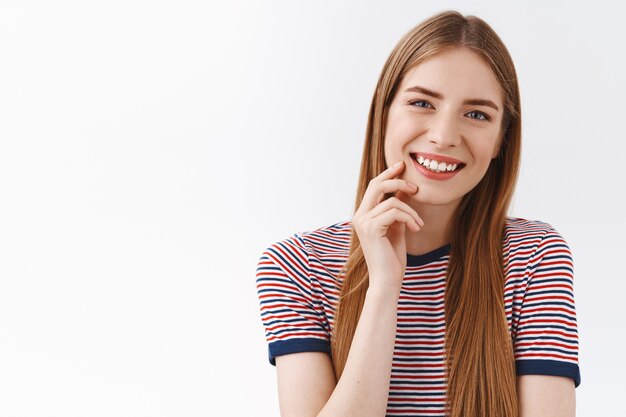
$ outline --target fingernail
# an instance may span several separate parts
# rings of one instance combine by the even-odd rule
[[[398,162],[391,167],[392,168],[396,168],[400,166],[403,162],[404,161],[400,161]]]

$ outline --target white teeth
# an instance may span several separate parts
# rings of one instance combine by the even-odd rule
[[[457,169],[458,164],[452,164],[429,159],[422,156],[418,156],[417,161],[422,165],[434,172],[451,172]]]

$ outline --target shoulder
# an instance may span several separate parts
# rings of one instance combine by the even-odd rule
[[[556,268],[564,268],[571,273],[573,269],[573,260],[569,245],[561,233],[550,224],[539,220],[531,220],[514,217],[508,217],[504,232],[503,247],[505,265],[509,274],[525,271],[528,277],[535,275],[541,271]]]
[[[505,226],[505,240],[518,240],[516,241],[526,240],[526,241],[543,238],[547,234],[554,233],[559,234],[551,224],[538,220],[532,220],[516,217],[508,217]]]
[[[552,261],[557,261],[573,268],[573,262],[569,245],[563,236],[551,224],[537,220],[532,220],[516,217],[508,217],[505,226],[503,237],[503,252],[505,264],[509,273],[524,270],[531,271],[541,262],[545,267]]]
[[[351,221],[342,221],[328,224],[313,229],[295,232],[291,236],[275,242],[269,245],[262,254],[261,260],[266,259],[275,262],[280,262],[304,266],[310,263],[312,258],[321,259],[330,256],[344,255],[349,252],[350,245],[351,225]]]
[[[515,252],[521,254],[531,255],[532,254],[537,255],[549,247],[559,247],[569,250],[568,244],[562,234],[554,228],[551,224],[538,220],[532,220],[516,217],[507,217],[503,235],[503,244],[505,252]]]

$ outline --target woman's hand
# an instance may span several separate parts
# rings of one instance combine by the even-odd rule
[[[414,195],[418,190],[417,186],[411,184],[404,180],[395,178],[404,168],[404,162],[402,161],[389,168],[370,181],[361,203],[352,220],[353,225],[358,236],[367,263],[369,274],[369,287],[385,289],[391,288],[400,291],[407,263],[406,249],[405,225],[414,231],[419,231],[424,224],[414,209],[396,196],[384,200],[385,194],[390,193],[403,192],[409,195]]]

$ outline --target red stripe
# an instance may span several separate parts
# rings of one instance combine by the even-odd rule
[[[566,344],[554,341],[536,340],[538,341],[526,342],[520,342],[516,343],[516,348],[533,347],[559,347],[565,349],[572,350],[576,350],[576,344]]]
[[[556,289],[572,290],[572,286],[567,284],[561,283],[549,283],[544,285],[540,285],[536,283],[534,283],[528,288],[534,290],[532,291],[536,291],[544,289],[549,289],[558,290]]]
[[[525,330],[521,329],[523,330],[517,332],[517,336],[518,338],[529,335],[557,335],[570,338],[576,338],[577,336],[576,332],[568,333],[556,330],[547,329],[542,331],[537,331]]]
[[[430,352],[432,351],[424,352],[410,352],[394,351],[394,356],[409,357],[413,357],[417,356],[424,357],[439,357],[443,355],[443,352]]]
[[[302,332],[293,333],[291,332],[284,333],[279,336],[270,335],[268,339],[268,342],[276,341],[281,340],[285,340],[290,338],[294,335],[294,341],[296,336],[298,337],[305,336],[314,336],[319,337],[324,332],[306,332]]]
[[[429,384],[429,386],[419,387],[419,389],[415,389],[415,387],[405,386],[391,385],[390,383],[392,390],[397,391],[414,391],[418,392],[425,391],[437,391],[444,390],[446,389],[445,385],[437,385],[433,386]]]
[[[573,303],[573,298],[567,296],[555,295],[546,295],[538,296],[529,294],[524,298],[528,301],[537,302],[537,301],[548,300],[556,301],[557,300],[569,301],[569,302]],[[550,311],[556,310],[557,311],[569,311],[565,309],[560,307],[550,307]],[[532,309],[525,309],[525,311],[538,311],[542,309],[534,308]]]
[[[267,303],[267,304],[260,307],[260,311],[269,310],[271,310],[270,311],[275,309],[287,307],[287,308],[291,308],[294,306],[282,303]]]
[[[418,404],[419,403],[423,403],[438,402],[445,398],[445,394],[437,397],[418,397],[420,398],[412,397],[389,397],[389,403],[399,403],[406,402],[414,403]],[[394,406],[391,404],[390,408]]]
[[[413,329],[397,329],[396,333],[403,334],[426,334],[430,335],[443,333],[445,329],[438,330],[434,329],[417,329],[419,330]]]
[[[422,345],[427,346],[435,346],[439,345],[443,347],[444,345],[444,341],[422,341],[420,340],[419,342],[415,341],[410,341],[396,340],[396,344],[398,345],[407,346],[418,346]]]
[[[523,352],[518,355],[514,358],[517,359],[534,359],[531,357],[538,356],[542,358],[550,358],[566,360],[571,361],[576,361],[576,356],[570,355],[570,356],[554,354],[550,353],[537,353]]]
[[[546,261],[542,260],[540,265],[542,266],[540,267],[549,267],[553,265],[563,265],[572,266],[573,268],[573,264],[570,260],[566,259],[558,259],[560,260],[550,261]],[[565,252],[569,254],[569,252],[563,251],[561,252]],[[550,254],[554,253],[556,252],[550,252],[552,253]]]
[[[392,374],[391,378],[394,379],[406,379],[420,381],[418,380],[427,379],[431,380],[436,379],[442,379],[445,377],[442,375],[412,375],[396,374]]]
[[[523,316],[519,320],[520,323],[545,323],[549,324],[553,322],[557,323],[566,324],[570,326],[576,326],[576,317],[575,310],[568,309],[562,308],[558,308],[548,309],[544,306],[545,307],[530,309],[522,311]],[[565,319],[553,318],[546,318],[544,314],[548,314],[559,313],[569,316]],[[526,317],[531,314],[535,314],[535,317]],[[542,316],[542,313],[544,318],[538,318],[537,315]]]

